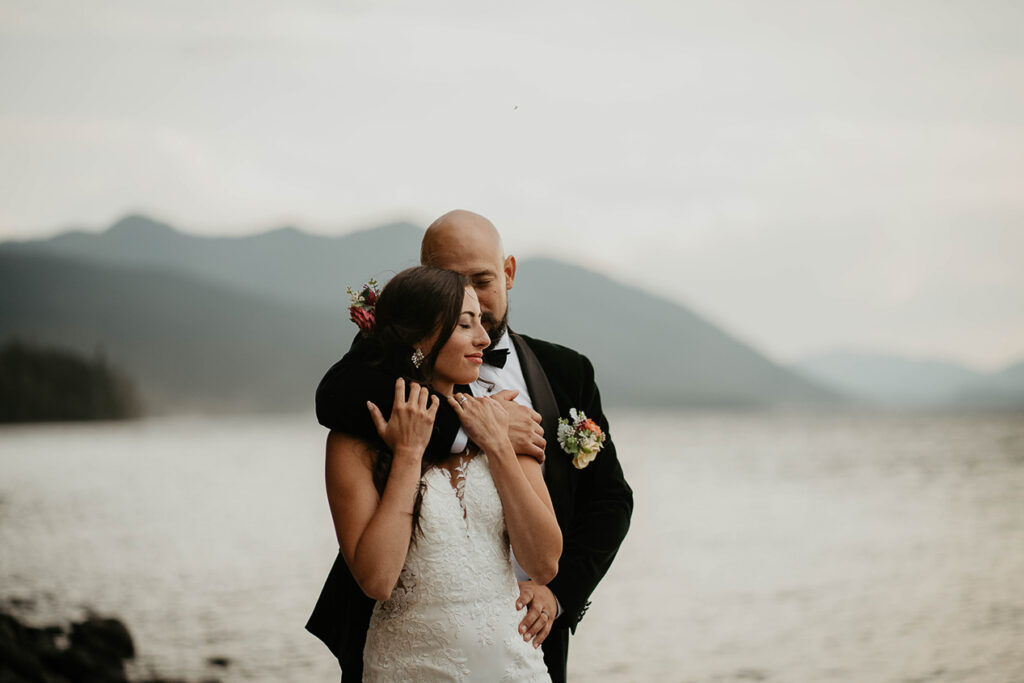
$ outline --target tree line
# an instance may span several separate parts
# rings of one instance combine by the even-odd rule
[[[0,347],[0,423],[126,419],[141,415],[141,405],[134,384],[109,364],[100,350],[91,358],[66,350],[39,346],[13,339]]]

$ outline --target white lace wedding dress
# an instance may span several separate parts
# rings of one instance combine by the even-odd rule
[[[549,681],[541,650],[524,641],[517,629],[526,610],[517,611],[518,586],[511,563],[509,543],[501,504],[485,455],[462,458],[452,472],[443,468],[431,468],[422,477],[425,485],[420,512],[420,531],[415,534],[397,585],[387,601],[375,604],[364,649],[364,681]]]

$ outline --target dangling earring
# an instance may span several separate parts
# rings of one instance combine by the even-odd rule
[[[419,368],[422,363],[424,359],[424,355],[419,347],[415,347],[415,348],[411,358],[414,367]]]

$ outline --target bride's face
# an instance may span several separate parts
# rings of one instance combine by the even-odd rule
[[[450,393],[453,385],[471,383],[477,379],[482,361],[482,351],[490,344],[490,339],[481,322],[481,310],[476,293],[472,287],[466,287],[461,313],[455,328],[448,340],[439,352],[434,367],[434,388],[442,393]]]

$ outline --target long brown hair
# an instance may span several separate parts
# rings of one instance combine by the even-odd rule
[[[458,322],[462,310],[468,279],[461,274],[428,266],[415,266],[402,271],[393,277],[383,289],[376,304],[375,315],[376,323],[370,341],[377,345],[376,363],[398,376],[427,385],[432,381],[434,366],[439,353],[449,339]],[[382,441],[378,439],[373,466],[373,481],[378,493],[382,496],[391,468],[393,454]],[[425,356],[418,367],[411,361],[415,345],[436,332],[438,336],[432,349],[420,349]],[[413,509],[413,528],[418,529],[419,514],[422,501],[423,487],[422,482]],[[441,461],[442,457],[425,453],[422,459],[421,474],[429,467]]]
[[[433,370],[438,354],[450,337],[459,320],[468,280],[463,274],[427,266],[417,266],[401,271],[388,282],[379,296],[375,311],[376,324],[372,337],[380,347],[381,356],[379,361],[398,374],[422,383],[428,383],[432,380]],[[436,332],[438,337],[433,349],[421,349],[425,356],[418,368],[412,363],[412,356],[415,345]]]

